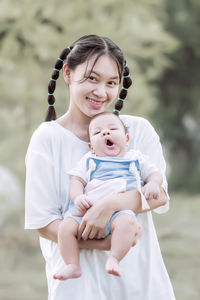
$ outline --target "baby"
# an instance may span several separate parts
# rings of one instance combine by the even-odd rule
[[[149,208],[146,199],[159,197],[160,190],[162,183],[162,177],[155,166],[152,165],[139,151],[133,150],[127,151],[127,147],[129,142],[129,136],[123,123],[118,116],[111,113],[101,113],[92,118],[89,127],[89,135],[90,141],[89,145],[90,151],[80,160],[75,168],[68,173],[71,175],[70,190],[70,203],[69,208],[61,225],[58,232],[58,245],[63,259],[66,264],[66,268],[59,273],[54,275],[54,279],[63,280],[80,277],[82,273],[80,265],[78,241],[78,229],[82,219],[79,215],[83,216],[86,211],[93,205],[94,201],[99,201],[109,195],[136,189],[140,192],[142,201],[142,208]],[[130,210],[122,210],[113,214],[108,224],[104,233],[104,237],[111,233],[111,247],[109,256],[107,260],[105,268],[108,273],[116,276],[120,276],[120,272],[119,263],[127,253],[135,241],[139,226],[137,222],[135,213]],[[99,238],[98,234],[95,238]]]

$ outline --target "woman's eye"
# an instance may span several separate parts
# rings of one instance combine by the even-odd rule
[[[94,81],[96,81],[96,78],[93,76],[89,76],[89,80]]]
[[[113,86],[117,85],[116,84],[116,82],[112,81],[111,81],[107,83],[110,85]]]

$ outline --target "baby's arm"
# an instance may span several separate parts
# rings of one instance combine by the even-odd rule
[[[144,186],[142,187],[142,191],[144,195],[147,200],[152,198],[154,199],[158,199],[160,195],[161,188],[163,179],[161,174],[158,172],[152,172],[147,178],[145,182],[146,182]]]
[[[81,213],[82,214],[83,214],[87,211],[86,210],[90,208],[92,204],[91,203],[87,198],[85,194],[84,193],[84,188],[86,184],[84,180],[81,178],[76,176],[72,176],[70,183],[69,191],[71,200],[73,201],[75,205]]]

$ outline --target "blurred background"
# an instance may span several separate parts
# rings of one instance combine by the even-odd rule
[[[120,46],[125,55],[134,83],[129,92],[123,113],[129,113],[147,118],[154,126],[160,136],[168,166],[167,170],[171,200],[170,211],[164,215],[153,214],[163,255],[177,298],[182,300],[199,299],[200,289],[198,280],[200,267],[200,235],[199,231],[200,223],[199,213],[200,209],[200,103],[199,98],[200,84],[200,2],[196,0],[91,0],[84,1],[80,0],[33,0],[0,0],[0,132],[0,239],[0,299],[5,300],[38,300],[47,299],[47,289],[44,268],[44,262],[40,252],[37,233],[24,230],[24,180],[25,174],[24,157],[32,133],[44,119],[47,107],[47,85],[55,62],[61,51],[79,37],[86,34],[97,34],[109,37]],[[56,108],[58,116],[66,111],[68,103],[68,93],[63,80],[58,80],[56,92]]]

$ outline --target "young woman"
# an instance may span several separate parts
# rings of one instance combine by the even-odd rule
[[[67,210],[69,201],[68,188],[69,179],[67,172],[73,168],[78,160],[88,151],[88,126],[91,118],[95,115],[104,111],[117,96],[120,84],[122,81],[122,89],[115,107],[115,113],[119,113],[124,103],[131,80],[122,52],[110,39],[93,35],[81,37],[69,47],[63,50],[55,65],[48,88],[48,101],[49,105],[46,122],[42,123],[33,135],[27,152],[26,161],[27,174],[26,181],[26,221],[25,228],[30,229],[37,229],[39,233],[42,252],[46,261],[46,270],[48,285],[49,300],[64,300],[73,298],[75,300],[119,300],[123,299],[132,300],[170,300],[175,299],[169,278],[163,262],[154,227],[150,210],[155,209],[160,212],[168,210],[167,184],[164,178],[159,200],[152,199],[148,201],[151,209],[147,212],[142,212],[140,195],[137,191],[130,191],[110,196],[96,202],[85,214],[79,228],[79,235],[83,238],[78,245],[81,249],[80,258],[83,271],[83,275],[79,278],[62,282],[53,279],[53,275],[65,267],[57,245],[57,237],[58,229]],[[104,250],[110,250],[110,242],[109,238],[97,240],[91,239],[99,232],[103,232],[111,216],[115,211],[127,209],[142,213],[138,217],[143,229],[143,236],[138,241],[136,246],[132,248],[121,263],[121,278],[107,275],[104,268],[108,253]],[[148,121],[142,118],[130,116],[120,116],[129,131],[130,137],[129,148],[138,149],[143,153],[150,156],[151,160],[165,177],[165,163],[158,135]],[[54,105],[55,100],[54,93],[57,79],[62,68],[64,79],[68,86],[70,94],[70,104],[68,110],[63,116],[56,120]],[[90,238],[84,242],[85,236]]]

